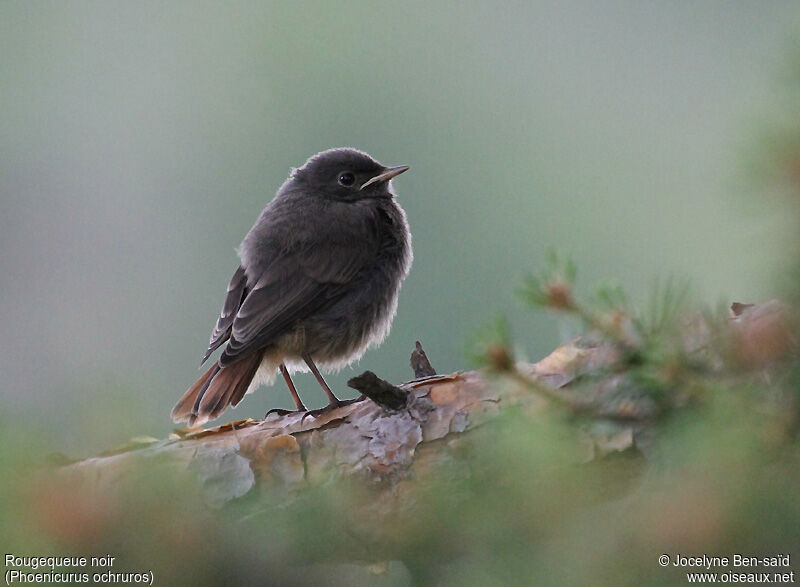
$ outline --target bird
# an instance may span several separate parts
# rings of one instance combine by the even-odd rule
[[[349,147],[324,150],[310,157],[300,168],[294,168],[237,248],[240,263],[230,280],[221,313],[214,327],[201,367],[218,348],[223,347],[218,359],[182,396],[171,411],[173,422],[199,426],[220,416],[230,406],[237,406],[244,396],[264,384],[271,384],[280,371],[295,404],[295,410],[269,410],[283,414],[295,412],[314,415],[353,402],[340,400],[329,387],[320,371],[335,371],[359,359],[368,348],[380,344],[387,336],[397,310],[399,290],[414,261],[407,215],[397,201],[391,180],[409,169],[408,165],[385,167],[365,152]],[[309,412],[299,395],[290,374],[310,369],[329,400],[325,408]]]

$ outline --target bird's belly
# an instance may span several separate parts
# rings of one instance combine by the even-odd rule
[[[344,295],[342,301],[311,319],[299,324],[291,331],[283,335],[277,343],[268,347],[261,364],[247,392],[251,393],[261,385],[273,383],[280,363],[284,363],[290,372],[308,372],[309,368],[302,358],[303,353],[308,353],[320,369],[327,372],[338,370],[358,360],[371,347],[380,344],[388,334],[397,309],[399,287],[395,284],[363,284],[357,291],[357,295]],[[341,304],[345,305],[349,311],[344,313]]]
[[[396,288],[387,287],[380,293],[366,286],[356,298],[347,296],[335,306],[301,327],[305,330],[306,351],[317,361],[329,369],[340,368],[359,359],[369,347],[380,344],[388,334],[397,309],[398,297]]]
[[[379,344],[388,334],[397,309],[399,284],[393,281],[388,274],[373,274],[371,279],[358,281],[349,285],[346,292],[342,292],[335,303],[298,324],[281,339],[279,346],[286,351],[287,366],[302,367],[301,355],[307,352],[322,369],[335,370],[359,359],[369,347]]]

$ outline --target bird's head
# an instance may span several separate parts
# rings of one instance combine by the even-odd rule
[[[355,201],[373,198],[391,198],[393,194],[390,183],[393,178],[409,169],[407,165],[392,167],[383,166],[366,153],[352,148],[337,148],[321,152],[309,158],[303,166],[294,170],[282,188],[283,192],[301,189],[330,199],[342,201]]]

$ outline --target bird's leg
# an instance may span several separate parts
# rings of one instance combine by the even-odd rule
[[[307,412],[307,409],[301,400],[293,382],[284,363],[281,363],[279,367],[292,397],[296,405],[296,410],[294,411],[287,410],[276,408],[269,410],[264,417],[265,418],[272,413],[276,413],[280,415],[285,415],[293,413]]]
[[[341,407],[363,400],[364,396],[350,400],[343,401],[338,399],[336,395],[332,391],[315,365],[311,357],[308,353],[304,353],[302,357],[327,395],[330,404],[320,409],[310,411],[303,417],[304,419],[307,415],[316,416],[334,408]]]
[[[284,363],[281,363],[279,368],[285,380],[294,401],[296,405],[297,411],[307,411],[307,409],[301,400],[299,396],[295,386],[292,380]]]
[[[341,402],[332,391],[317,368],[309,354],[305,353],[301,356],[311,370],[320,385],[323,389],[327,396],[330,404],[338,404]]]

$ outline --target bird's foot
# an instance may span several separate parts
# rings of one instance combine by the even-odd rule
[[[308,411],[304,414],[301,420],[301,423],[309,416],[316,418],[335,409],[347,406],[361,401],[367,398],[366,396],[362,395],[356,398],[347,400],[336,400],[331,402],[322,408]]]

